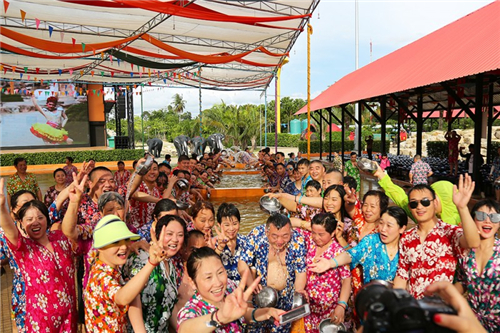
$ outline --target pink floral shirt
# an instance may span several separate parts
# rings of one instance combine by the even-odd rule
[[[127,321],[126,316],[128,309],[128,305],[124,306],[117,305],[115,302],[115,296],[122,287],[121,281],[121,276],[118,270],[111,267],[98,259],[92,267],[90,275],[89,281],[84,291],[85,325],[87,332],[126,332],[126,325]]]
[[[21,271],[25,281],[26,311],[25,323],[27,332],[76,332],[77,325],[76,299],[74,273],[73,256],[76,246],[66,238],[62,231],[52,231],[48,234],[49,240],[53,248],[53,252],[32,239],[20,236],[16,248],[7,238],[7,243]]]
[[[136,233],[139,228],[146,223],[150,221],[153,217],[153,212],[156,204],[154,203],[139,202],[139,201],[132,199],[130,206],[130,218],[127,224],[129,228],[132,232]],[[162,198],[162,194],[161,194],[159,189],[155,186],[151,192],[147,185],[142,181],[136,192],[142,192],[157,198]]]
[[[423,293],[426,287],[436,281],[446,281],[453,282],[459,254],[462,253],[459,242],[463,232],[462,228],[447,224],[439,219],[435,226],[427,236],[422,244],[416,227],[415,227],[404,233],[400,240],[400,246],[399,267],[397,271],[397,276],[408,281],[408,289],[411,295],[418,299],[423,298]]]
[[[117,186],[126,186],[131,177],[131,174],[129,170],[124,170],[124,172],[122,173],[118,172],[120,171],[115,172],[114,177]]]
[[[331,269],[321,274],[314,273],[307,269],[307,279],[306,290],[309,296],[309,302],[311,314],[305,318],[305,324],[306,332],[318,332],[317,328],[322,320],[328,318],[335,308],[340,294],[342,280],[351,277],[349,266],[342,266],[335,269]],[[317,245],[311,240],[311,232],[304,230],[300,231],[306,240],[307,246],[306,265],[312,264],[316,256]],[[334,239],[330,246],[320,257],[330,259],[335,257],[345,251]]]

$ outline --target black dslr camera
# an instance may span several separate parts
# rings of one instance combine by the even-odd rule
[[[455,331],[439,326],[433,322],[433,318],[435,314],[440,313],[457,315],[456,311],[448,305],[439,297],[425,297],[420,300],[414,299],[406,290],[400,289],[392,289],[392,285],[386,281],[374,280],[362,288],[356,296],[355,301],[356,312],[363,322],[363,332],[367,333],[390,332],[404,333],[407,332],[415,333],[424,332],[428,333],[439,332],[447,333]]]

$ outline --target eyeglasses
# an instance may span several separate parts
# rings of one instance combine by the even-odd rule
[[[409,206],[411,209],[415,209],[417,208],[419,203],[424,207],[426,207],[430,206],[431,202],[431,200],[427,198],[425,198],[419,201],[418,200],[412,201],[409,202]]]
[[[475,218],[479,221],[481,222],[486,220],[487,217],[489,217],[490,221],[493,223],[499,223],[500,221],[500,214],[498,213],[494,213],[488,214],[484,212],[478,211],[476,211],[475,214]]]

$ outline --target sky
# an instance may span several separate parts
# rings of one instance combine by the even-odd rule
[[[358,1],[359,15],[359,68],[396,50],[492,2],[492,0],[447,1],[441,0],[416,0],[372,1]],[[355,0],[334,1],[330,0],[321,0],[310,21],[313,28],[311,39],[311,100],[335,82],[356,69],[355,62]],[[307,32],[303,31],[290,52],[289,62],[282,68],[281,81],[281,97],[307,98]],[[181,94],[186,101],[186,110],[197,116],[199,112],[199,90],[190,88],[167,88],[158,90],[145,91],[143,95],[143,111],[162,109],[172,102],[172,96],[177,93]],[[202,90],[202,111],[223,100],[227,104],[261,104],[265,101],[261,91],[229,92]],[[140,114],[141,100],[138,95],[134,95],[134,109],[136,114]],[[268,102],[274,98],[274,80],[267,90]],[[370,55],[370,41],[373,49]]]

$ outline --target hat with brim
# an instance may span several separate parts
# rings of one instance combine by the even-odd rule
[[[125,239],[136,240],[140,239],[140,236],[131,232],[125,223],[118,216],[114,215],[107,215],[100,220],[97,224],[93,232],[93,248],[99,249],[106,246]]]

